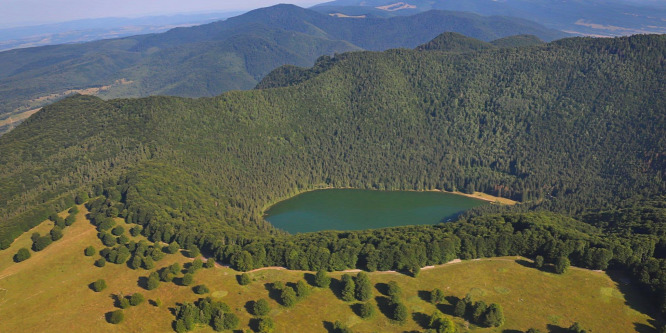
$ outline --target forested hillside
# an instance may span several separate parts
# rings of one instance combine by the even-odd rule
[[[155,97],[104,101],[96,97],[76,96],[47,107],[0,139],[0,234],[3,246],[56,210],[99,196],[89,204],[95,224],[117,215],[143,226],[143,233],[152,240],[175,241],[187,247],[197,246],[242,269],[271,264],[313,269],[355,267],[373,268],[361,254],[392,241],[412,232],[414,240],[430,237],[453,237],[452,249],[428,250],[420,257],[422,246],[406,251],[407,257],[375,258],[372,262],[404,270],[453,256],[472,257],[512,254],[529,255],[542,254],[552,261],[563,256],[585,267],[601,267],[611,262],[647,278],[644,283],[658,293],[664,291],[659,233],[626,223],[604,224],[620,201],[663,194],[666,165],[665,72],[666,36],[652,35],[610,39],[575,38],[527,47],[490,49],[466,53],[402,49],[379,52],[355,52],[322,58],[312,70],[280,70],[280,80],[262,82],[264,89],[227,93],[214,98]],[[486,215],[470,219],[471,224],[396,229],[391,236],[372,236],[385,231],[285,236],[260,218],[265,206],[298,192],[319,186],[394,189],[480,191],[523,201],[515,210],[544,209],[588,219],[596,228],[559,215],[531,226],[519,214],[502,212],[501,219]],[[313,264],[298,253],[315,253],[305,247],[319,236],[331,257]],[[540,234],[537,241],[519,246],[528,229]],[[637,242],[617,253],[614,245],[628,239]],[[266,260],[247,261],[263,254]]]
[[[227,20],[194,27],[173,29],[165,33],[145,35],[70,45],[61,45],[15,50],[0,53],[0,134],[10,127],[8,118],[19,119],[22,112],[39,107],[80,89],[99,88],[94,93],[105,98],[132,97],[154,95],[173,95],[187,97],[214,96],[226,91],[253,88],[262,77],[278,66],[289,64],[310,67],[319,56],[364,49],[377,50],[400,47],[412,48],[433,38],[444,31],[454,31],[488,41],[516,34],[534,34],[547,41],[566,36],[563,32],[545,28],[534,22],[500,17],[487,17],[466,13],[433,11],[409,17],[354,19],[333,17],[291,5],[279,5],[253,11]]]

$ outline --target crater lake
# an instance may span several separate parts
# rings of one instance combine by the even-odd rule
[[[412,225],[431,225],[450,220],[467,210],[482,205],[489,204],[489,202],[456,194],[432,191],[425,192],[409,191],[382,191],[351,189],[326,189],[306,192],[275,204],[266,211],[265,219],[278,228],[291,233],[301,233],[325,230],[360,230]]]

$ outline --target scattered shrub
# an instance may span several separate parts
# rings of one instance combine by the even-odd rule
[[[252,308],[252,314],[256,316],[263,316],[267,315],[270,311],[271,309],[269,304],[267,300],[265,299],[258,299],[260,300],[254,302]]]
[[[131,295],[130,300],[130,305],[134,306],[138,306],[140,304],[145,300],[143,295],[139,293],[135,293]]]
[[[93,256],[96,252],[95,248],[93,246],[89,246],[85,248],[84,252],[85,256]]]
[[[31,254],[27,248],[22,248],[18,250],[18,251],[14,256],[13,258],[16,263],[21,262],[30,258],[31,256]]]
[[[106,283],[104,279],[100,279],[92,283],[92,289],[96,292],[100,292],[107,288],[107,287]]]
[[[112,324],[117,324],[121,323],[124,319],[124,315],[122,310],[115,310],[117,311],[110,312],[107,318],[108,322]]]
[[[250,276],[246,273],[242,273],[239,277],[239,284],[242,285],[247,285],[251,283],[251,281]]]
[[[194,293],[199,294],[205,294],[210,292],[209,288],[205,285],[201,284],[203,285],[198,285],[194,287],[193,288]]]

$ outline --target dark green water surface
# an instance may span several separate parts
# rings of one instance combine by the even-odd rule
[[[293,233],[327,230],[354,230],[371,229],[410,225],[420,225],[435,224],[446,221],[471,208],[486,204],[487,202],[454,194],[437,192],[385,191],[379,191],[348,189],[327,189],[307,192],[276,204],[266,212],[266,219],[278,228]]]

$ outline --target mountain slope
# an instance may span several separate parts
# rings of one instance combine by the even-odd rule
[[[471,12],[483,15],[496,15],[518,17],[536,21],[549,27],[576,34],[582,34],[594,36],[614,36],[644,33],[666,33],[666,6],[663,2],[653,1],[578,0],[574,1],[522,0],[499,1],[495,0],[468,0],[464,1],[430,0],[410,0],[406,1],[388,0],[367,1],[351,0],[337,0],[317,5],[312,9],[325,13],[339,13],[351,15],[364,15],[380,17],[389,17],[399,15],[409,15],[434,9]]]
[[[280,88],[227,93],[214,98],[189,99],[164,97],[104,101],[94,97],[75,96],[46,108],[0,139],[0,196],[1,236],[6,243],[31,226],[44,214],[67,205],[79,190],[94,195],[108,194],[130,221],[144,224],[150,234],[204,236],[214,242],[276,232],[260,217],[265,206],[299,191],[321,185],[382,189],[434,189],[480,191],[518,199],[543,208],[576,212],[638,194],[647,195],[664,192],[666,120],[661,109],[665,97],[664,66],[665,36],[637,36],[629,38],[609,39],[575,38],[527,48],[493,49],[462,54],[405,50],[347,53],[323,60],[301,84]]]
[[[494,47],[492,43],[486,43],[476,39],[467,37],[463,35],[455,33],[444,33],[429,42],[419,46],[415,49],[422,51],[432,51],[455,52],[467,52],[491,49]]]
[[[216,95],[228,90],[251,89],[265,75],[276,67],[286,64],[310,67],[319,56],[363,49],[378,50],[400,47],[412,48],[433,38],[443,31],[456,31],[485,41],[516,34],[534,34],[545,40],[552,40],[566,35],[531,22],[495,17],[482,17],[475,14],[435,11],[411,17],[381,18],[359,20],[338,18],[290,5],[279,5],[254,11],[227,20],[189,28],[177,28],[161,34],[145,35],[73,45],[61,45],[0,52],[0,121],[39,107],[80,89],[97,88],[96,94],[106,98],[143,96],[161,94],[195,97]]]

